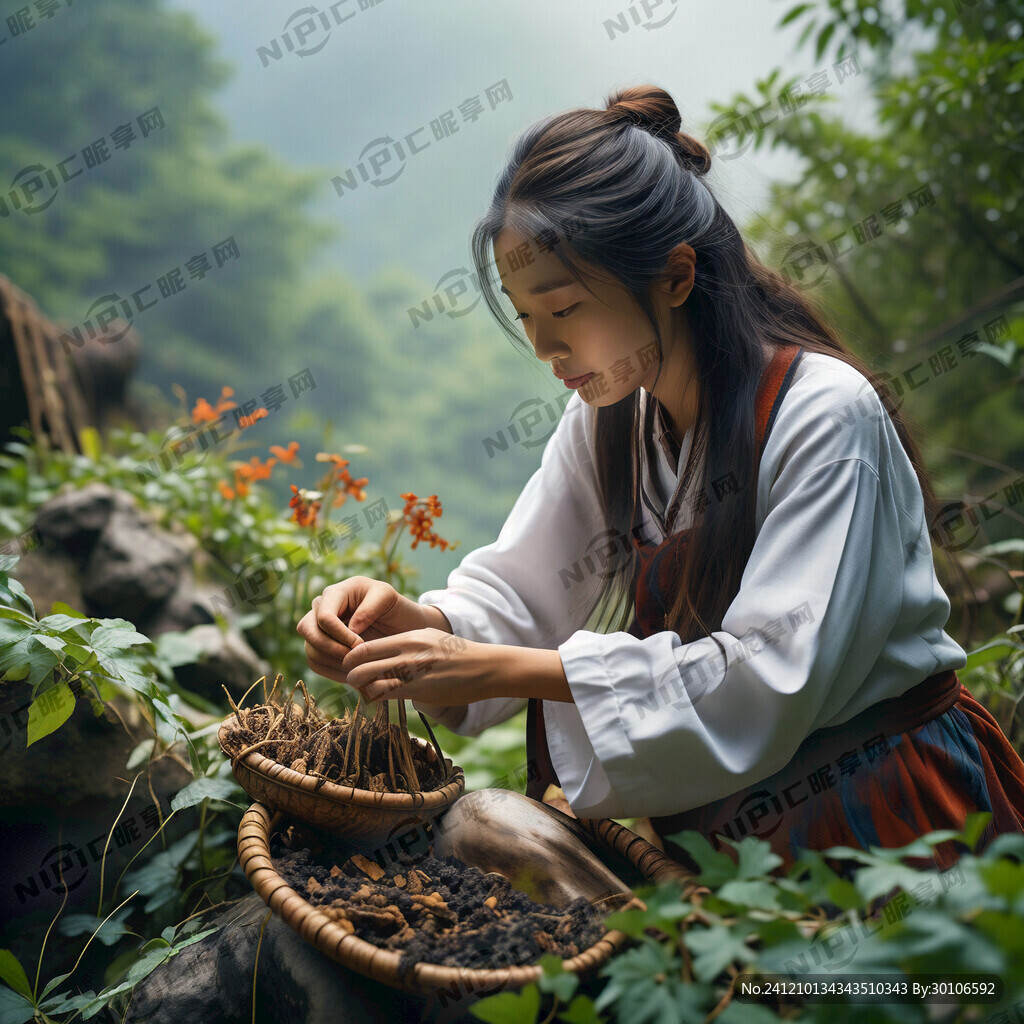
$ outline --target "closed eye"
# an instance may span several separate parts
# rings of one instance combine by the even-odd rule
[[[576,303],[559,311],[552,312],[552,316],[556,318],[564,318],[576,308],[581,303]],[[514,319],[524,320],[528,315],[528,314],[523,313],[515,315]]]

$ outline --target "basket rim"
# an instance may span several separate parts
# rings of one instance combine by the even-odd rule
[[[275,784],[307,795],[321,797],[333,802],[370,808],[409,811],[443,807],[461,794],[465,786],[464,770],[459,766],[452,765],[452,779],[440,789],[416,793],[377,792],[320,780],[292,769],[256,751],[252,751],[241,759],[232,758],[225,747],[224,737],[237,729],[233,714],[225,719],[218,730],[218,741],[222,750],[234,766],[239,764]],[[418,737],[410,735],[410,740],[431,749],[430,744]]]
[[[454,967],[423,961],[416,961],[405,980],[397,973],[402,952],[379,947],[343,929],[328,915],[310,903],[302,894],[291,888],[274,866],[270,854],[270,838],[274,813],[265,805],[256,800],[244,814],[238,830],[237,848],[239,861],[250,883],[261,899],[304,939],[329,958],[372,979],[406,991],[425,993],[455,985],[465,988],[468,993],[491,987],[521,987],[542,977],[543,968],[536,964],[489,968]],[[609,928],[595,943],[572,958],[562,960],[563,970],[582,975],[607,962],[628,940],[627,933]],[[644,905],[634,894],[624,908]]]

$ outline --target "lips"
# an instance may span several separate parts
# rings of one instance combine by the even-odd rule
[[[572,389],[577,389],[583,386],[595,375],[591,372],[575,378],[560,377],[566,387]]]

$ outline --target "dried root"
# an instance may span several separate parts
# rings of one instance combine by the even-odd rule
[[[435,738],[430,734],[436,760],[428,761],[422,746],[413,746],[408,730],[404,701],[399,701],[398,724],[390,723],[389,701],[379,701],[373,719],[367,717],[365,703],[361,697],[353,714],[347,708],[342,718],[326,719],[302,680],[298,681],[285,699],[282,684],[283,677],[278,674],[268,695],[266,677],[257,680],[237,704],[224,689],[237,725],[228,735],[224,749],[234,763],[253,751],[317,779],[319,786],[326,782],[374,791],[414,793],[439,789],[448,782],[450,764],[443,756]],[[245,699],[257,684],[263,683],[264,703],[245,709]],[[304,702],[300,705],[293,698],[300,689]]]

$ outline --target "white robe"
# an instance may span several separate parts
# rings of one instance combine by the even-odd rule
[[[729,652],[725,658],[710,635],[686,644],[670,629],[641,640],[626,632],[601,633],[584,629],[601,583],[599,550],[615,551],[604,530],[593,459],[592,411],[575,393],[495,542],[468,553],[442,588],[421,593],[418,603],[439,606],[458,636],[479,642],[558,650],[574,703],[543,701],[550,756],[569,804],[580,817],[663,816],[701,806],[767,777],[785,765],[805,737],[816,728],[840,724],[879,701],[899,695],[931,674],[966,665],[966,652],[944,631],[951,605],[936,576],[922,496],[915,472],[876,393],[862,373],[833,357],[805,351],[779,407],[760,464],[756,505],[756,539],[735,597],[715,634]],[[686,463],[694,428],[684,437],[676,466],[672,466],[657,401],[641,388],[643,415],[653,413],[658,465],[642,467],[643,490],[662,512]],[[456,732],[473,736],[525,708],[525,698],[492,698],[471,703]],[[450,727],[460,709],[413,703]],[[661,527],[645,506],[643,539],[663,539]],[[685,501],[672,531],[691,525]]]

